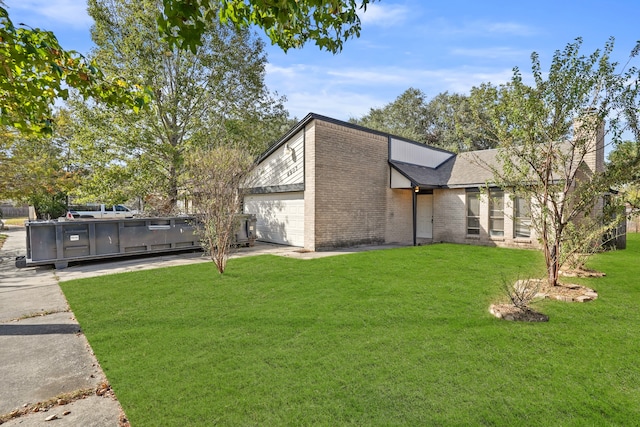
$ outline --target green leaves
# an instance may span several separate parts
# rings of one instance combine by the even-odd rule
[[[381,108],[371,109],[368,114],[358,119],[351,118],[351,122],[374,129],[457,152],[488,148],[492,148],[495,144],[487,135],[474,119],[476,114],[482,114],[482,109],[476,104],[475,108],[471,105],[469,96],[445,92],[439,94],[429,101],[423,92],[414,88],[409,88],[392,102]]]
[[[3,127],[0,139],[0,198],[19,201],[35,206],[39,218],[58,217],[64,209],[65,197],[71,189],[77,186],[79,176],[76,170],[71,167],[68,141],[69,135],[69,118],[62,109],[53,117],[54,123],[49,124],[50,128],[55,130],[52,135],[22,133]]]
[[[13,127],[23,132],[51,135],[52,131],[52,109],[57,99],[67,99],[69,95],[68,88],[74,88],[85,97],[112,104],[123,104],[137,109],[149,102],[149,94],[140,86],[116,84],[119,80],[107,77],[81,55],[74,51],[65,51],[59,44],[53,33],[39,29],[15,28],[6,10],[0,6],[0,57],[2,61],[0,68],[0,125]]]
[[[158,28],[172,46],[177,46],[195,52],[196,48],[201,45],[207,22],[218,18],[224,23],[229,22],[240,28],[255,25],[264,30],[273,44],[277,44],[285,51],[291,48],[299,48],[311,40],[320,48],[333,53],[341,52],[344,41],[360,35],[361,23],[357,14],[359,10],[365,11],[367,4],[376,0],[284,0],[277,1],[262,0],[163,0],[164,12],[158,18]]]
[[[260,152],[283,132],[279,125],[285,123],[288,115],[282,104],[282,99],[269,93],[264,85],[265,59],[262,43],[249,30],[221,24],[216,15],[205,21],[206,11],[194,8],[197,2],[183,2],[170,12],[175,19],[189,20],[188,14],[195,13],[201,18],[184,24],[194,28],[202,25],[203,35],[200,45],[194,45],[195,52],[172,47],[159,36],[156,19],[160,4],[155,0],[89,0],[89,13],[96,21],[91,34],[96,47],[93,53],[96,67],[119,77],[113,84],[126,88],[126,82],[135,82],[154,91],[148,108],[135,115],[125,108],[108,108],[78,99],[73,100],[76,128],[77,151],[87,164],[87,177],[75,192],[87,197],[91,194],[102,200],[113,197],[115,191],[145,199],[148,195],[158,202],[158,210],[176,209],[177,201],[184,196],[186,175],[185,156],[197,148],[236,144]],[[142,108],[144,104],[133,103],[133,109]]]
[[[613,38],[602,48],[588,55],[581,54],[582,39],[578,38],[555,52],[548,71],[543,73],[538,54],[531,54],[534,84],[530,86],[524,83],[520,71],[516,68],[510,83],[496,87],[485,87],[481,90],[473,89],[472,98],[489,113],[485,125],[500,143],[498,154],[499,164],[491,167],[494,174],[494,184],[511,190],[516,194],[533,201],[532,219],[534,228],[545,254],[550,281],[556,284],[559,268],[577,247],[575,242],[581,242],[581,252],[589,253],[600,246],[602,231],[608,227],[613,227],[618,218],[605,217],[599,205],[603,194],[614,185],[614,174],[605,174],[602,162],[605,139],[615,143],[619,140],[622,130],[618,118],[627,114],[632,128],[637,113],[638,91],[629,84],[638,78],[636,69],[618,70],[617,63],[611,61]]]

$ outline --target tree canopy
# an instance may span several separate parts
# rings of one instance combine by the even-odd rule
[[[52,133],[52,109],[57,99],[68,99],[70,88],[77,90],[83,97],[114,105],[125,105],[137,112],[150,98],[143,88],[118,75],[105,74],[96,64],[77,52],[63,49],[53,33],[36,28],[15,27],[1,1],[0,3],[0,116],[0,125],[13,127],[23,132]],[[345,41],[360,34],[362,24],[357,12],[366,10],[367,5],[376,0],[288,0],[276,2],[265,0],[164,0],[154,10],[158,29],[165,37],[171,47],[175,46],[196,52],[198,47],[206,43],[207,34],[213,22],[231,23],[240,30],[255,25],[265,31],[272,42],[285,50],[300,47],[312,40],[322,49],[335,53],[340,51]]]
[[[371,108],[369,113],[360,118],[351,118],[350,122],[363,126],[403,137],[426,144],[457,152],[491,148],[495,146],[495,141],[479,126],[471,109],[470,100],[468,95],[443,92],[428,100],[426,94],[417,88],[409,88],[393,101],[381,108]]]
[[[171,44],[183,47],[195,52],[196,47],[202,44],[207,27],[211,22],[220,20],[224,23],[229,22],[240,28],[244,28],[255,25],[265,31],[273,44],[277,44],[284,50],[301,47],[309,41],[314,41],[319,48],[335,53],[341,51],[345,40],[360,36],[361,22],[358,14],[359,10],[365,11],[368,4],[376,0],[282,0],[278,1],[268,0],[163,0],[163,8],[158,20],[160,31],[164,34]]]
[[[92,59],[106,72],[121,75],[129,81],[152,88],[153,96],[148,108],[135,115],[123,108],[109,108],[85,102],[73,102],[74,114],[77,124],[74,151],[88,174],[82,193],[83,198],[98,198],[107,201],[123,192],[142,197],[153,195],[165,200],[168,204],[160,210],[173,210],[184,187],[186,153],[198,147],[241,144],[246,149],[259,152],[280,135],[287,124],[288,115],[282,104],[282,99],[268,91],[264,83],[266,59],[262,42],[247,29],[241,29],[215,21],[207,23],[201,45],[193,52],[172,47],[158,36],[156,22],[157,12],[160,5],[159,0],[89,0],[89,13],[96,21],[91,33],[96,46]]]
[[[620,218],[611,217],[604,209],[602,195],[609,190],[611,182],[597,158],[604,155],[605,137],[613,144],[619,142],[626,124],[618,118],[633,112],[638,89],[633,85],[629,86],[629,81],[637,81],[637,69],[620,70],[617,63],[612,62],[613,38],[604,47],[587,56],[581,53],[582,39],[577,39],[562,50],[556,51],[548,71],[543,71],[537,53],[532,54],[533,85],[524,84],[520,71],[516,68],[510,82],[497,87],[486,84],[474,99],[474,111],[487,113],[478,119],[498,143],[498,165],[487,165],[493,172],[495,184],[531,202],[532,225],[541,243],[547,264],[549,283],[557,284],[559,269],[571,255],[601,246],[603,234]]]
[[[55,123],[52,134],[46,135],[35,133],[22,133],[8,127],[2,128],[0,139],[0,198],[28,204],[34,207],[38,218],[56,218],[64,214],[67,194],[70,190],[78,185],[79,176],[71,166],[69,155],[69,142],[71,135],[71,127],[70,118],[65,110],[60,110],[54,114],[52,119]]]
[[[630,210],[630,214],[634,216],[640,214],[640,144],[636,141],[625,140],[616,145],[610,153],[608,157],[607,172],[613,188],[620,192],[620,196]]]
[[[57,99],[68,99],[70,88],[76,89],[82,96],[111,104],[123,104],[137,112],[148,100],[148,95],[141,86],[132,85],[119,76],[106,76],[94,63],[75,51],[68,51],[62,48],[52,32],[36,29],[14,26],[6,9],[0,6],[0,104],[0,126],[10,126],[22,132],[52,133],[53,117],[52,110]]]

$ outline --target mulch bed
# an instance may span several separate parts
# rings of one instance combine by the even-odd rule
[[[586,302],[594,300],[598,297],[597,291],[581,285],[573,284],[560,284],[556,286],[550,286],[546,280],[540,279],[530,279],[528,282],[539,286],[536,298],[543,299],[554,299],[559,301],[572,302]],[[492,304],[489,308],[489,312],[496,317],[501,319],[513,321],[540,322],[545,322],[549,320],[548,316],[534,311],[529,308],[523,309],[516,307],[512,304]],[[604,274],[597,272],[588,272],[591,274],[598,274],[601,276],[589,276],[592,277],[600,277]]]

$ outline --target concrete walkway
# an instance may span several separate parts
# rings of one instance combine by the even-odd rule
[[[55,270],[51,266],[15,268],[15,257],[26,255],[26,237],[24,227],[14,226],[1,232],[9,236],[0,252],[0,423],[4,426],[40,426],[53,417],[57,426],[119,426],[123,412],[112,392],[103,393],[107,381],[57,282],[108,274],[211,261],[200,253],[192,253],[80,263],[61,270]],[[241,248],[232,257],[239,257],[266,254],[308,259],[376,249],[390,248],[394,245],[360,247],[328,252],[309,252],[291,247],[260,243],[251,248]]]
[[[1,232],[9,236],[0,252],[0,423],[12,413],[17,416],[5,422],[2,426],[39,426],[54,418],[56,426],[118,426],[122,408],[110,392],[99,396],[95,392],[102,389],[106,380],[58,285],[54,270],[48,267],[34,267],[19,269],[15,268],[15,256],[26,255],[24,227],[12,227]],[[76,400],[78,395],[87,397]]]

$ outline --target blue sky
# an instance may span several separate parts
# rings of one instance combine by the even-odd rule
[[[286,105],[291,115],[302,119],[309,111],[344,120],[364,115],[372,108],[384,106],[410,87],[421,89],[430,98],[444,91],[466,93],[474,86],[484,82],[503,83],[511,77],[513,67],[518,66],[525,75],[530,71],[530,55],[534,50],[540,54],[543,70],[548,68],[553,53],[578,37],[584,38],[583,53],[588,54],[603,46],[611,35],[616,38],[614,56],[617,61],[624,64],[640,36],[640,0],[580,1],[564,0],[527,2],[511,1],[479,1],[383,0],[368,6],[366,13],[361,14],[363,25],[361,37],[347,42],[340,54],[332,55],[312,45],[285,53],[267,41],[268,64],[266,80],[269,89],[287,97]],[[92,20],[86,13],[86,3],[81,0],[5,0],[14,24],[24,22],[30,26],[54,31],[63,47],[87,54],[91,47],[89,32]]]

